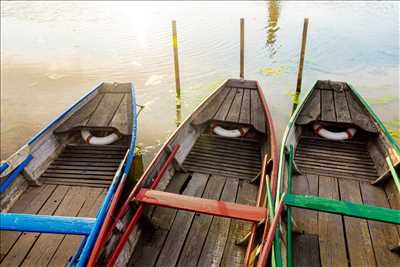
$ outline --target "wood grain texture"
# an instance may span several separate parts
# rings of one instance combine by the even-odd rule
[[[366,143],[354,143],[350,141],[346,142],[340,141],[329,141],[319,138],[301,138],[297,147],[295,157],[295,161],[300,170],[304,173],[340,177],[365,180],[371,180],[376,179],[377,173],[374,162],[372,160],[368,152]]]
[[[121,94],[117,93],[119,94],[105,94],[103,98],[95,110],[92,114],[86,126],[95,126],[99,127],[103,126],[108,126],[110,123],[115,113],[119,107],[123,98],[125,94]]]
[[[260,147],[258,143],[251,142],[239,139],[215,137],[202,134],[196,142],[188,156],[183,163],[184,168],[192,171],[220,175],[231,176],[246,179],[253,179],[257,174],[261,166],[260,151]]]
[[[178,260],[179,254],[184,243],[187,234],[189,230],[192,223],[194,217],[194,213],[185,211],[179,210],[176,215],[174,222],[168,234],[168,236],[157,260],[156,266],[175,266]],[[182,194],[187,195],[198,197],[202,195],[207,183],[209,175],[201,174],[194,173],[189,183]]]
[[[132,131],[131,132],[132,126],[133,115],[132,112],[132,98],[130,94],[125,94],[122,101],[114,115],[109,125],[110,126],[118,129],[120,133],[127,135],[131,135]]]
[[[23,263],[27,254],[35,244],[41,233],[22,233],[18,240],[14,243],[12,248],[5,258],[3,260],[1,264],[4,266],[18,266]],[[45,200],[37,214],[44,215],[52,215],[55,211],[70,188],[65,186],[61,186],[56,188],[48,199]]]
[[[318,216],[319,236],[319,241],[321,264],[323,266],[347,266],[348,264],[347,260],[346,247],[343,223],[340,215],[331,214],[319,212]],[[336,177],[319,176],[319,196],[334,199],[339,199],[338,184]]]
[[[309,267],[311,266],[316,267],[321,266],[319,251],[319,242],[318,235],[304,234],[293,234],[293,266],[300,267]]]
[[[318,212],[310,210],[296,208],[292,208],[292,217],[297,227],[295,230],[302,233],[318,235]],[[310,174],[306,175],[299,175],[293,176],[292,182],[293,190],[293,194],[311,195],[318,196],[319,179],[317,175]]]
[[[366,111],[359,102],[352,94],[349,90],[347,91],[346,92],[346,97],[348,104],[348,106],[352,120],[353,123],[365,130],[371,132],[375,133],[377,132],[376,128],[371,120],[371,118],[367,115]]]
[[[214,216],[204,245],[201,254],[198,264],[198,266],[219,266],[221,262],[224,250],[228,236],[231,219],[220,217]],[[227,179],[221,196],[221,200],[229,202],[235,202],[239,181],[235,179]]]
[[[213,216],[202,214],[197,213],[194,219],[184,245],[180,254],[179,261],[177,266],[187,267],[185,266],[196,266],[211,224]],[[226,178],[221,176],[212,175],[209,179],[204,193],[202,197],[203,198],[216,200],[220,199],[220,196],[225,184]]]
[[[317,120],[319,119],[321,112],[321,94],[319,89],[314,89],[310,98],[306,104],[305,104],[296,121],[297,124],[306,124],[312,121]]]
[[[192,122],[192,124],[197,125],[201,124],[213,118],[226,98],[228,93],[231,91],[231,88],[225,86],[225,87],[221,88],[219,92],[217,94],[209,103],[206,107],[195,116]]]
[[[321,120],[331,122],[336,122],[336,115],[334,102],[333,95],[333,91],[329,90],[321,90]]]
[[[8,212],[21,213],[37,214],[40,210],[44,204],[54,191],[57,186],[51,185],[46,185],[39,187],[29,187],[15,203]],[[1,251],[0,258],[0,264],[3,259],[9,252],[12,247],[21,235],[23,233],[11,231],[1,231],[0,234],[1,245],[0,247]]]
[[[220,266],[229,267],[242,266],[246,251],[246,247],[236,245],[235,242],[240,239],[250,231],[252,224],[250,223],[238,220],[232,220],[230,225],[229,232]],[[236,199],[236,203],[244,204],[249,205],[255,205],[258,188],[257,186],[246,181],[241,180],[239,183],[238,191]]]
[[[225,97],[223,103],[222,103],[214,117],[214,120],[225,121],[226,118],[228,114],[233,101],[235,98],[237,89],[235,88],[230,88],[229,91],[228,95]]]
[[[66,235],[57,249],[50,262],[49,261],[49,266],[64,266],[75,254],[83,238],[82,236]],[[95,218],[107,192],[106,189],[94,188],[86,194],[84,204],[81,209],[77,215],[79,217],[88,217]]]
[[[379,222],[369,220],[368,222],[369,230],[375,254],[376,260],[378,266],[400,266],[400,255],[390,252],[389,248],[398,244],[399,240],[399,234],[397,230],[395,225]],[[364,204],[376,205],[375,206],[388,208],[390,207],[385,193],[383,189],[378,187],[374,186],[367,182],[360,182],[361,193]]]
[[[393,179],[389,180],[388,180],[384,188],[384,189],[386,193],[389,204],[391,209],[400,210],[400,194],[395,184]],[[399,235],[400,235],[400,225],[397,225],[397,227]]]
[[[374,251],[372,245],[367,221],[362,219],[344,216],[344,222],[346,234],[347,247],[350,259],[350,264],[353,266],[376,266]],[[361,196],[359,182],[350,180],[340,179],[339,181],[339,185],[341,200],[349,201],[356,203],[362,203],[362,198]]]
[[[104,94],[98,94],[91,100],[87,103],[83,105],[68,119],[63,123],[56,129],[56,132],[62,132],[67,131],[77,126],[81,126],[85,125],[87,121],[96,109],[98,105],[101,101],[103,98]]]
[[[243,96],[243,89],[238,88],[236,92],[236,94],[233,101],[226,118],[226,122],[227,121],[236,123],[240,121],[239,120],[241,109],[242,102]]]
[[[165,241],[169,230],[176,216],[177,210],[158,207],[156,207],[153,212],[151,219],[153,226],[157,228],[155,231],[144,231],[143,237],[139,241],[131,257],[129,265],[132,266],[154,266],[155,263]],[[165,191],[173,193],[179,193],[181,189],[184,185],[189,177],[189,174],[179,173],[172,178],[170,182],[167,186]]]
[[[350,113],[347,102],[346,96],[344,91],[336,91],[335,89],[334,94],[334,102],[336,113],[337,122],[350,123],[352,122]]]
[[[251,90],[249,89],[242,89],[243,91],[243,97],[240,114],[239,123],[248,124],[252,123],[251,122],[251,106],[250,108],[251,101],[250,97],[251,93]]]
[[[45,234],[41,234],[25,259],[22,266],[46,266],[50,261],[64,237],[64,235]],[[85,195],[92,189],[90,188],[80,187],[82,188],[74,188],[74,190],[69,190],[61,203],[58,207],[54,214],[60,216],[76,216],[84,203]]]
[[[265,128],[266,120],[263,112],[263,108],[261,104],[260,97],[257,90],[252,90],[251,93],[251,122],[255,129],[263,133],[265,133]]]

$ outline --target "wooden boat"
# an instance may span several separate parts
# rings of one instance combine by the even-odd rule
[[[279,194],[283,191],[287,192],[284,202],[289,209],[283,221],[287,223],[285,242],[279,242],[282,250],[283,262],[288,266],[400,266],[399,246],[400,242],[400,185],[397,173],[400,155],[399,147],[372,109],[353,87],[345,82],[317,81],[306,98],[290,119],[282,144],[277,190]]]
[[[271,117],[261,89],[256,81],[229,79],[218,87],[179,127],[164,144],[117,213],[111,227],[100,236],[87,266],[114,266],[122,266],[128,264],[132,266],[208,266],[212,265],[239,266],[254,259],[250,254],[255,254],[264,236],[260,233],[256,233],[257,224],[266,218],[268,210],[264,207],[265,187],[265,174],[274,181],[277,171],[275,135]],[[248,233],[250,238],[241,245],[235,244]]]
[[[84,266],[102,225],[118,184],[127,177],[133,159],[136,136],[136,109],[133,85],[129,83],[102,83],[95,88],[60,115],[46,127],[32,138],[17,152],[1,164],[1,202],[2,212],[0,217],[1,241],[1,252],[0,265],[5,266],[64,266],[66,262],[72,265]]]

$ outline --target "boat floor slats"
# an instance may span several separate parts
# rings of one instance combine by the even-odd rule
[[[82,144],[68,144],[66,147],[66,149],[80,150],[91,150],[110,151],[122,151],[122,152],[126,151],[127,147],[126,146],[114,145],[100,145]]]
[[[204,134],[199,137],[188,156],[182,165],[187,169],[197,172],[230,176],[245,179],[253,179],[258,173],[260,169],[260,148],[258,143],[246,141],[239,139],[234,139],[217,137],[210,135]]]
[[[104,188],[110,185],[117,169],[126,152],[127,147],[121,146],[76,145],[67,145],[57,158],[52,162],[45,172],[41,175],[40,180],[47,184],[68,185],[96,187]]]
[[[319,138],[309,138],[301,138],[297,147],[295,154],[295,161],[301,172],[309,174],[325,175],[353,179],[358,179],[373,180],[378,177],[374,162],[372,160],[368,152],[366,143],[358,142],[352,143],[352,141],[336,141],[326,140]]]
[[[149,217],[155,227],[152,231],[146,229],[139,240],[130,260],[129,266],[202,266],[241,266],[244,258],[246,246],[235,246],[235,240],[246,234],[252,224],[244,221],[186,211],[160,207],[157,206]],[[254,206],[257,194],[257,186],[236,178],[211,174],[202,174],[194,172],[184,177],[179,173],[174,176],[168,185],[166,191],[191,196],[195,196],[215,200],[221,200]]]
[[[400,256],[390,251],[390,247],[397,245],[400,240],[400,233],[396,225],[356,218],[296,208],[293,208],[293,219],[295,223],[293,241],[293,266],[400,266]],[[351,179],[330,175],[303,174],[293,176],[293,193],[298,194],[313,195],[358,203],[373,205],[386,208],[399,209],[398,204],[391,202],[390,196],[384,188],[371,185],[369,181]]]
[[[78,236],[54,234],[24,233],[17,232],[1,231],[1,253],[0,266],[65,266],[79,247],[82,237]],[[45,184],[40,187],[29,187],[10,209],[10,212],[35,214],[44,215],[95,217],[106,193],[106,189],[81,186],[79,187],[67,185],[55,185]]]

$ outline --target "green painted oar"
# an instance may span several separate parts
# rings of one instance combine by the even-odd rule
[[[287,194],[285,200],[285,204],[289,206],[302,208],[348,216],[377,221],[396,224],[400,224],[400,211],[386,208],[378,207],[371,205],[367,205],[350,202],[331,199],[307,195]]]
[[[387,155],[386,160],[390,169],[390,171],[391,173],[397,188],[400,193],[400,181],[397,173],[391,160],[389,156],[388,157]]]

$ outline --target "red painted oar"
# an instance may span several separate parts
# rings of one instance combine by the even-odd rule
[[[114,265],[126,242],[128,239],[130,234],[134,228],[138,221],[144,209],[144,205],[142,202],[137,209],[133,217],[124,231],[122,235],[107,264],[107,267],[115,266]],[[164,175],[170,165],[173,161],[174,158],[180,147],[178,143],[171,152],[163,166],[162,166],[158,175],[153,181],[149,189],[155,189]],[[129,204],[140,191],[143,185],[139,185],[136,190],[134,189],[126,202],[125,202],[123,207],[119,213],[108,233],[107,238],[117,223],[125,214],[129,208]]]
[[[262,164],[262,169],[260,179],[259,189],[258,191],[256,207],[261,207],[262,204],[266,195],[264,192],[265,183],[265,179],[264,178],[266,174],[265,173],[267,165],[268,160],[268,156],[267,153],[264,157]],[[253,246],[255,239],[256,235],[257,223],[253,223],[251,230],[250,238],[249,239],[244,260],[244,266],[248,266],[249,264],[251,252],[253,250]]]
[[[96,241],[89,259],[87,266],[94,266],[101,249],[103,246],[106,240],[107,234],[108,229],[111,222],[112,216],[114,214],[118,200],[119,200],[123,190],[127,175],[124,174],[121,179],[120,184],[118,187],[116,192],[110,205],[109,211],[101,228],[97,241]]]

